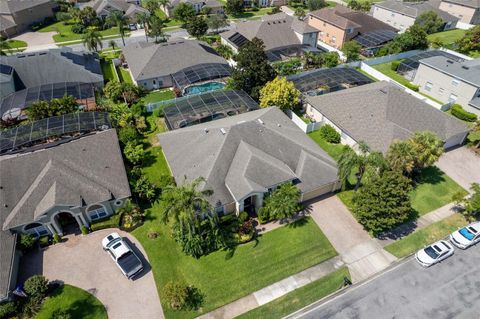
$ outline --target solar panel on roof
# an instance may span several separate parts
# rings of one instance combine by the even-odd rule
[[[248,43],[248,39],[241,34],[237,32],[236,31],[233,35],[228,38],[229,40],[230,41],[239,48],[245,44],[247,41]]]

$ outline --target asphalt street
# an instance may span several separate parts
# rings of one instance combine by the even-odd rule
[[[317,319],[321,318],[350,319],[443,319],[451,318],[474,319],[480,318],[480,244],[465,251],[456,249],[454,255],[441,263],[428,268],[423,268],[412,258],[368,282],[347,289],[342,293],[318,304],[314,304],[287,318]]]

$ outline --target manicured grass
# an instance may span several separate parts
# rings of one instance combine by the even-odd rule
[[[5,51],[8,53],[10,53],[21,52],[25,50],[28,44],[26,42],[19,40],[7,40],[6,42],[8,46],[8,49],[4,50]]]
[[[73,33],[71,29],[73,24],[72,22],[66,22],[61,21],[52,24],[37,31],[40,32],[57,32],[57,34],[53,35],[53,39],[56,43],[60,42],[80,40],[82,39],[83,34],[79,34]],[[113,27],[108,29],[99,31],[100,35],[103,37],[108,36],[119,35],[118,27]]]
[[[166,14],[160,9],[157,9],[154,14],[165,21],[166,20],[168,21],[164,24],[168,27],[179,26],[183,25],[182,24],[182,22],[173,19],[167,18]]]
[[[161,300],[165,300],[162,296],[162,289],[168,281],[181,281],[196,286],[204,295],[204,303],[200,311],[172,311],[164,301],[163,307],[166,318],[192,318],[207,312],[238,299],[264,287],[333,257],[336,252],[314,221],[309,218],[303,219],[293,224],[268,232],[254,241],[238,246],[232,251],[218,251],[197,259],[185,255],[178,244],[172,239],[169,228],[161,223],[160,217],[161,211],[160,204],[155,204],[153,208],[148,210],[145,224],[133,231],[134,236],[139,240],[146,251],[151,265]],[[146,237],[149,230],[159,231],[159,236],[153,240]]]
[[[466,197],[467,191],[465,190],[442,171],[436,167],[432,166],[422,170],[419,177],[415,178],[418,182],[410,194],[412,206],[418,213],[419,215],[423,215],[452,202],[452,196],[461,191]]]
[[[117,73],[119,76],[120,82],[131,83],[133,84],[133,81],[130,74],[128,70],[122,67],[118,67],[117,69]]]
[[[175,98],[175,94],[172,90],[166,89],[167,90],[152,91],[142,98],[142,101],[144,105],[151,103],[158,102]]]
[[[65,284],[54,291],[52,295],[47,298],[38,314],[34,317],[37,319],[50,319],[56,311],[65,311],[69,316],[69,318],[96,319],[107,319],[107,313],[105,308],[97,298],[89,293],[79,288]]]
[[[118,79],[116,73],[115,68],[111,60],[102,60],[101,63],[101,67],[105,82],[106,81],[118,81]]]
[[[430,42],[436,39],[440,39],[445,46],[449,47],[453,44],[458,40],[462,38],[465,34],[466,30],[457,29],[435,33],[428,35],[427,38]]]
[[[405,86],[411,83],[405,78],[391,69],[391,62],[386,62],[388,63],[384,63],[372,66],[375,69],[386,75],[396,81]]]
[[[404,257],[415,252],[425,246],[445,237],[455,230],[468,224],[467,220],[461,214],[455,214],[445,219],[430,225],[411,234],[395,242],[384,247],[390,253],[399,258]]]
[[[267,7],[265,8],[259,8],[259,10],[258,11],[254,11],[250,10],[244,12],[238,15],[232,16],[234,15],[227,15],[228,19],[232,20],[245,19],[253,19],[258,18],[267,14],[270,12],[271,12],[272,8],[271,7]]]
[[[235,318],[238,319],[260,319],[281,318],[298,310],[326,296],[331,294],[341,288],[343,284],[344,277],[351,278],[347,267],[343,267],[332,273],[324,277],[305,286],[291,292],[286,295]]]
[[[326,142],[321,136],[319,130],[308,133],[309,137],[313,139],[322,149],[330,155],[333,159],[338,160],[340,156],[344,149],[344,145],[340,144],[334,144]]]
[[[379,80],[363,70],[359,68],[356,69],[356,70],[363,74],[375,82],[379,81]]]

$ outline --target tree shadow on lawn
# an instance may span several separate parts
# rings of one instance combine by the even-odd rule
[[[438,167],[434,166],[430,166],[421,170],[421,171],[413,176],[413,181],[416,185],[427,184],[431,184],[433,185],[438,184],[445,181],[444,173]]]
[[[397,240],[402,238],[410,234],[415,231],[418,226],[417,221],[419,217],[419,213],[413,208],[408,221],[395,227],[392,229],[376,236],[379,240]]]
[[[145,152],[142,163],[142,167],[145,168],[151,167],[157,163],[157,155],[156,157],[153,153],[155,152],[155,148],[151,147],[153,148],[150,148]],[[150,145],[149,142],[148,145]],[[157,150],[160,151],[162,150]]]

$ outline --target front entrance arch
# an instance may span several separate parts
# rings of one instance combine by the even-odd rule
[[[61,232],[62,237],[63,236],[69,234],[79,234],[80,232],[80,227],[83,225],[80,225],[77,219],[74,215],[73,213],[67,211],[63,211],[55,215],[54,220],[57,227]]]

